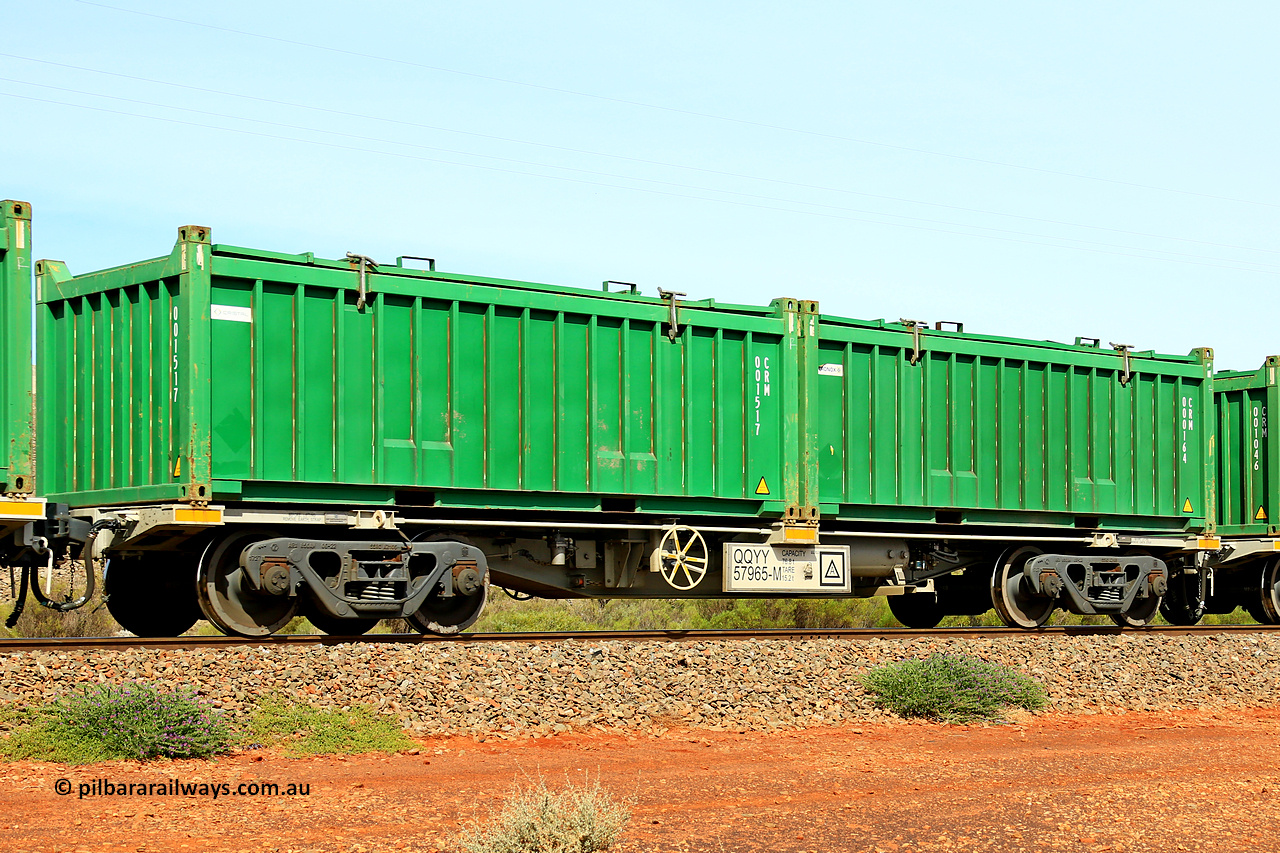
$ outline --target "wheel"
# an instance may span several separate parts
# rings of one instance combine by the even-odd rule
[[[659,573],[670,586],[678,590],[687,591],[697,586],[706,575],[708,566],[708,551],[703,537],[693,528],[682,525],[673,525],[666,532],[651,557],[651,570]]]
[[[1027,561],[1043,552],[1033,546],[1021,546],[1006,552],[997,561],[992,574],[991,587],[992,602],[997,613],[1006,626],[1027,629],[1037,629],[1047,623],[1055,608],[1054,599],[1032,593],[1027,587],[1023,569]]]
[[[490,583],[487,571],[476,591],[469,595],[457,594],[448,598],[440,596],[433,592],[424,602],[417,612],[406,617],[408,624],[419,632],[448,636],[459,633],[472,625],[479,619],[486,602]]]
[[[323,611],[307,597],[299,605],[300,612],[318,631],[331,636],[360,636],[371,630],[381,620],[375,619],[359,619],[334,617]]]
[[[1130,609],[1117,614],[1109,614],[1110,619],[1120,627],[1139,628],[1146,627],[1152,623],[1160,609],[1161,596],[1148,595],[1144,598],[1136,599]],[[1137,549],[1126,551],[1125,556],[1151,556],[1148,551]]]
[[[175,552],[157,552],[142,555],[111,557],[108,561],[103,578],[104,600],[109,613],[124,629],[140,637],[176,637],[190,629],[202,615],[196,595],[194,572],[191,567],[192,555]]]
[[[1171,625],[1188,626],[1197,624],[1203,617],[1207,610],[1206,594],[1207,590],[1207,575],[1203,572],[1190,573],[1182,572],[1173,575],[1171,568],[1168,591],[1160,602],[1160,612]]]
[[[457,634],[474,624],[482,613],[487,600],[490,583],[490,577],[487,571],[479,578],[472,570],[455,577],[453,597],[440,597],[434,589],[415,613],[406,616],[405,620],[410,628],[419,632],[447,636]],[[453,531],[437,531],[415,536],[414,541],[443,541],[459,543],[480,550],[473,542]],[[473,586],[473,591],[466,595],[459,591],[460,586]]]
[[[1109,614],[1110,619],[1120,627],[1141,628],[1149,626],[1154,620],[1160,610],[1161,598],[1150,594],[1146,598],[1136,600],[1133,606],[1126,612]]]
[[[1280,624],[1280,556],[1267,561],[1261,571],[1259,595],[1256,608],[1249,608],[1249,612],[1258,621],[1263,624]]]
[[[197,592],[201,609],[208,621],[225,633],[248,637],[257,637],[270,635],[286,625],[296,614],[298,603],[296,596],[262,594],[245,583],[240,560],[242,552],[251,544],[271,537],[266,533],[242,532],[215,540],[208,545],[200,561],[197,574]]]
[[[888,607],[895,618],[907,628],[926,629],[936,627],[945,615],[935,593],[914,592],[900,595],[887,596]]]

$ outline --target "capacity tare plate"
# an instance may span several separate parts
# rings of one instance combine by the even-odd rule
[[[732,543],[723,545],[723,592],[849,593],[851,589],[849,565],[849,550],[847,546],[809,546]]]

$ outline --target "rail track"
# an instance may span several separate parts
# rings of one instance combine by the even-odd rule
[[[272,635],[259,638],[246,638],[227,636],[184,636],[172,638],[146,638],[123,636],[88,638],[0,638],[0,653],[37,650],[149,649],[208,648],[263,646],[374,644],[496,643],[502,642],[539,643],[570,641],[593,642],[609,640],[686,642],[715,640],[780,639],[917,640],[963,638],[1008,638],[1039,635],[1079,636],[1100,636],[1138,633],[1176,635],[1198,635],[1280,632],[1280,626],[1236,625],[1160,626],[1141,629],[1122,629],[1116,626],[1079,625],[1075,626],[1051,626],[1032,631],[1003,627],[958,627],[923,630],[867,628],[837,629],[689,630],[464,633],[448,637],[412,634],[372,634],[356,636],[316,635]]]

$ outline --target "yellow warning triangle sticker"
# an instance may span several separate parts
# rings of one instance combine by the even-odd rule
[[[1260,505],[1254,517],[1254,520],[1267,520],[1267,515],[1265,511],[1263,506]]]
[[[173,472],[174,477],[181,477],[181,457],[179,456],[176,461]]]
[[[755,491],[756,495],[767,495],[771,493],[767,485],[764,477],[761,477]]]
[[[1191,502],[1188,497],[1188,499],[1186,499],[1182,508],[1182,512],[1187,513],[1193,513],[1193,508]]]

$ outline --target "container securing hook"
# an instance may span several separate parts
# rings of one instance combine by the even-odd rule
[[[917,364],[922,354],[921,337],[922,328],[927,328],[928,324],[911,319],[902,318],[899,322],[912,334],[912,348],[909,357],[909,362],[913,365]]]
[[[670,318],[669,327],[667,335],[670,341],[674,343],[678,336],[679,332],[676,297],[688,295],[686,293],[680,292],[667,291],[659,288],[658,293],[660,298],[668,301],[670,309]]]
[[[368,292],[367,285],[367,273],[377,271],[378,265],[372,258],[347,251],[346,256],[347,261],[356,265],[359,280],[356,306],[357,310],[363,310],[365,306]]]
[[[1122,371],[1119,381],[1122,386],[1126,386],[1131,378],[1131,373],[1130,358],[1132,346],[1127,344],[1119,344],[1111,342],[1111,347],[1123,358]]]

